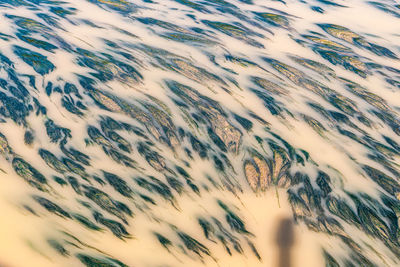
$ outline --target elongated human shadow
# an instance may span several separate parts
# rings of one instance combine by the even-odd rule
[[[278,247],[278,267],[290,267],[292,266],[291,259],[291,250],[294,244],[295,240],[295,235],[292,220],[288,218],[284,218],[279,221],[276,236],[275,242]]]

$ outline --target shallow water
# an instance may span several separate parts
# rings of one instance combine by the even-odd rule
[[[399,111],[400,67],[399,63],[400,45],[400,6],[396,1],[326,0],[299,1],[225,0],[163,0],[64,0],[0,0],[0,210],[0,266],[293,266],[398,266],[400,257]]]

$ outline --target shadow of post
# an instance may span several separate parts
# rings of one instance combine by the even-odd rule
[[[293,224],[292,220],[288,218],[284,218],[279,221],[278,226],[276,238],[276,244],[278,247],[278,267],[290,267],[292,266],[291,261],[291,250],[294,244],[295,240]]]

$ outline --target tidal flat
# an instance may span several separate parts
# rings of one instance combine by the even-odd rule
[[[190,266],[241,267],[400,266],[400,43],[400,5],[394,0],[82,0],[0,0],[0,267],[98,267],[169,267]]]

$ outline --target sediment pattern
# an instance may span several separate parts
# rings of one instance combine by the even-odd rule
[[[4,216],[2,225],[32,224],[31,232],[13,232],[0,247],[0,265],[21,266],[17,251],[32,251],[31,266],[229,266],[227,258],[237,259],[239,266],[266,266],[268,252],[259,230],[264,225],[255,222],[248,205],[257,205],[257,212],[268,213],[264,206],[268,192],[272,192],[295,221],[298,226],[321,239],[318,252],[328,266],[398,266],[400,258],[400,171],[399,166],[400,142],[400,45],[400,6],[395,1],[327,0],[298,1],[230,0],[61,0],[0,0],[0,195],[3,203],[20,215]]]

